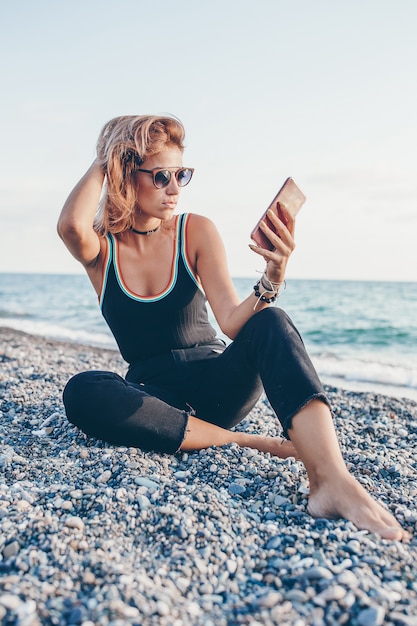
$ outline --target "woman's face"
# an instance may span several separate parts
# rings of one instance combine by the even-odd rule
[[[175,175],[172,175],[170,180],[167,186],[160,188],[155,187],[152,174],[144,172],[137,171],[135,177],[137,196],[137,207],[140,212],[140,218],[152,217],[167,221],[172,217],[178,201],[180,190]],[[156,169],[172,169],[174,173],[176,169],[181,168],[183,164],[182,152],[177,146],[171,146],[165,148],[160,152],[146,159],[140,169],[152,170]]]

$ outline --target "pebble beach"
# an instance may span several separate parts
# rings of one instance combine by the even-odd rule
[[[410,543],[388,542],[343,520],[312,519],[307,513],[308,483],[303,464],[291,458],[284,460],[234,445],[173,455],[144,452],[136,448],[116,447],[87,437],[66,421],[61,399],[62,390],[69,377],[81,370],[104,369],[124,374],[126,366],[117,352],[79,344],[59,342],[0,327],[0,624],[7,626],[79,625],[86,626],[227,626],[243,624],[253,626],[337,626],[417,626],[417,403],[411,400],[327,387],[342,450],[349,469],[374,497],[383,503],[412,535]],[[238,428],[252,432],[279,436],[282,432],[265,397]]]

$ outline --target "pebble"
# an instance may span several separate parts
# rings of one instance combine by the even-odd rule
[[[346,594],[345,588],[340,585],[332,585],[328,587],[314,598],[314,602],[323,606],[330,602],[334,600],[338,601],[344,598]]]
[[[18,596],[17,595],[9,594],[5,593],[7,594],[0,595],[0,605],[7,609],[14,611],[19,607],[21,606],[22,602]]]
[[[146,510],[150,508],[151,506],[151,502],[148,497],[142,494],[140,494],[137,499],[138,505],[141,511],[142,510]]]
[[[357,619],[359,626],[382,626],[384,623],[385,615],[385,611],[381,606],[376,606],[367,608],[359,612]]]
[[[391,612],[390,617],[394,622],[397,626],[417,626],[417,615],[413,616],[409,615],[405,615],[404,613]]]
[[[145,477],[140,476],[136,476],[134,480],[135,484],[146,487],[149,490],[153,491],[158,489],[160,485],[156,482]]]
[[[174,477],[178,480],[185,481],[190,475],[190,471],[188,470],[181,470],[174,472]]]
[[[263,595],[262,595],[255,600],[254,605],[261,608],[270,608],[275,606],[282,601],[282,596],[279,592],[271,591]]]
[[[290,503],[289,499],[280,495],[276,495],[274,499],[274,504],[278,507],[280,507],[286,505]]]
[[[97,483],[102,484],[104,484],[108,482],[112,476],[112,472],[110,470],[106,470],[100,474],[97,479]]]
[[[66,527],[78,530],[82,532],[84,529],[84,523],[82,519],[80,517],[76,516],[71,516],[73,517],[68,517],[65,521],[65,525]]]
[[[342,585],[351,588],[357,588],[360,583],[356,575],[350,570],[346,569],[339,574],[337,576],[337,582]]]
[[[231,575],[235,574],[237,569],[238,565],[236,560],[228,559],[227,559],[226,563],[226,567],[229,574]]]
[[[228,488],[229,493],[233,495],[241,495],[245,493],[246,492],[246,488],[242,485],[238,483],[231,483]]]
[[[306,570],[302,573],[302,577],[309,579],[324,579],[328,580],[333,578],[333,574],[330,570],[324,567],[320,566],[315,566]]]
[[[345,549],[352,554],[359,554],[361,551],[361,545],[359,541],[354,539],[347,542]]]
[[[126,366],[116,352],[53,342],[0,328],[0,473],[0,623],[28,626],[66,623],[75,626],[146,624],[150,626],[226,626],[230,624],[253,626],[335,626],[343,623],[358,626],[417,626],[417,547],[415,539],[406,545],[383,541],[343,520],[312,519],[306,514],[307,478],[302,463],[293,459],[281,460],[234,444],[193,453],[159,454],[128,447],[110,445],[86,437],[65,420],[60,394],[68,378],[78,369],[110,369],[123,375]],[[417,493],[417,405],[410,401],[328,388],[343,452],[350,470],[386,504],[416,537],[417,517],[413,500]],[[264,397],[240,426],[250,432],[276,434],[278,426]]]
[[[303,604],[307,602],[309,598],[308,594],[304,591],[300,589],[293,589],[285,593],[285,599],[296,603],[301,603]]]
[[[16,556],[19,552],[20,548],[20,543],[16,540],[14,540],[4,546],[2,553],[3,558],[6,559]]]

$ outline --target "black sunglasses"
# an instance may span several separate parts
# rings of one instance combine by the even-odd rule
[[[174,171],[168,169],[154,168],[150,170],[138,168],[134,171],[137,171],[147,173],[153,175],[153,183],[155,187],[159,189],[166,187],[170,183],[172,174],[174,174],[177,181],[178,187],[183,187],[187,185],[190,181],[192,177],[194,170],[193,168],[179,168]]]

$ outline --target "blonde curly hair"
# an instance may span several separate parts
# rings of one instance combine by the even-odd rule
[[[94,223],[95,230],[102,236],[110,232],[116,234],[124,231],[133,225],[133,218],[136,202],[136,188],[134,184],[134,178],[135,170],[142,165],[146,158],[158,153],[167,146],[176,146],[183,152],[185,131],[183,125],[177,118],[173,117],[143,115],[141,116],[122,116],[114,118],[105,124],[99,136],[97,143],[97,159],[106,176],[106,180]]]

